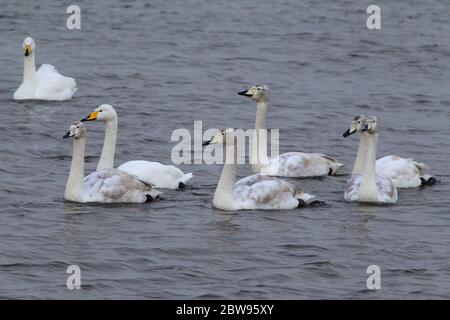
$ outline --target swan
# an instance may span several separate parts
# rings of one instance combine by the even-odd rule
[[[375,171],[378,139],[377,117],[372,117],[367,119],[361,132],[361,137],[358,149],[357,157],[355,161],[354,172],[348,181],[344,195],[344,199],[348,201],[353,201],[373,203],[396,203],[398,199],[398,194],[397,189],[390,178]],[[344,138],[358,131],[351,128],[344,133]],[[353,120],[357,123],[361,120],[358,116]]]
[[[271,158],[264,162],[263,160],[267,158],[267,154],[263,150],[264,144],[260,135],[260,129],[265,129],[265,121],[269,98],[269,88],[265,85],[256,85],[247,90],[237,93],[250,98],[257,102],[257,109],[255,127],[255,134],[252,145],[252,156],[253,162],[251,167],[253,172],[272,176],[289,177],[310,177],[331,175],[335,175],[343,165],[332,158],[322,154],[316,153],[290,152],[284,153],[276,157]]]
[[[315,199],[315,197],[304,192],[292,184],[283,180],[265,175],[257,174],[246,177],[235,183],[237,171],[236,157],[237,151],[234,129],[226,129],[213,136],[211,140],[203,143],[204,146],[211,144],[226,144],[226,158],[213,199],[213,207],[226,211],[230,211],[250,209],[291,209],[308,205],[313,205],[321,203]]]
[[[125,203],[141,203],[159,198],[160,192],[152,188],[152,186],[139,180],[133,176],[120,170],[114,169],[106,169],[94,172],[84,178],[84,163],[85,151],[86,129],[80,122],[71,126],[63,138],[73,138],[73,153],[69,176],[65,190],[64,199],[70,201],[82,203],[93,202],[99,202],[110,203],[114,202]]]
[[[72,78],[63,76],[57,71],[55,67],[49,64],[43,64],[36,73],[35,58],[35,52],[36,46],[34,40],[30,37],[26,37],[23,43],[24,57],[24,66],[23,81],[19,88],[15,92],[13,98],[16,100],[27,100],[31,99],[42,100],[50,100],[61,101],[71,99],[77,89],[75,80]]]
[[[389,155],[376,160],[376,172],[389,177],[397,188],[410,188],[433,184],[438,180],[424,172],[429,169],[427,165],[409,158],[404,158],[394,155]],[[359,159],[365,156],[366,137],[362,136],[360,140],[360,148],[358,148],[358,153],[352,173],[353,174],[362,173],[363,165],[364,161]],[[363,128],[367,118],[365,115],[359,115],[354,118],[350,127],[344,135],[345,136],[355,132],[361,132]],[[373,117],[369,117],[369,119],[373,119]]]
[[[136,176],[141,180],[151,184],[158,188],[174,189],[183,188],[193,176],[192,172],[186,174],[178,168],[172,165],[165,165],[158,162],[153,162],[141,160],[134,160],[122,164],[118,169]],[[86,117],[80,121],[91,121],[100,120],[104,122],[106,127],[104,143],[100,159],[97,167],[97,171],[104,169],[112,169],[114,166],[115,148],[116,144],[118,120],[116,111],[111,105],[103,104]]]

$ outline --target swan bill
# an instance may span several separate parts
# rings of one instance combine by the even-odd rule
[[[249,91],[251,90],[243,90],[245,91],[238,92],[238,95],[246,96],[248,97],[252,97],[253,94]]]
[[[97,119],[99,112],[97,111],[95,111],[93,112],[86,117],[80,120],[83,122],[86,121],[93,121]]]
[[[24,45],[24,56],[28,57],[31,54],[32,50],[32,45]]]
[[[70,130],[68,131],[67,132],[62,138],[65,139],[71,137],[71,133]]]
[[[358,131],[351,128],[350,128],[345,132],[343,133],[343,137],[345,138],[355,133],[356,132]]]

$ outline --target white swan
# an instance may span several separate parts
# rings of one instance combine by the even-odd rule
[[[410,158],[404,158],[394,155],[390,155],[379,159],[376,162],[376,172],[389,177],[397,188],[409,188],[434,184],[437,180],[433,177],[425,173],[428,169],[428,165],[416,161]],[[367,143],[365,143],[366,137],[362,135],[360,142],[360,146],[358,150],[357,161],[356,159],[352,174],[362,173],[362,166],[363,160],[359,161],[358,158],[364,157],[366,153],[365,146],[366,148]],[[344,135],[345,136],[354,132],[361,132],[365,124],[367,117],[364,115],[359,115],[354,119],[350,128]],[[373,117],[369,117],[369,119],[373,119]]]
[[[69,130],[63,138],[73,137],[73,153],[69,177],[66,186],[64,197],[65,200],[82,203],[91,202],[101,202],[110,203],[114,202],[127,203],[141,203],[159,198],[160,192],[154,189],[149,185],[139,180],[135,177],[122,171],[115,169],[106,169],[94,172],[84,178],[84,166],[85,148],[86,130],[82,124],[79,123],[74,125],[70,126]]]
[[[371,203],[396,203],[398,199],[398,194],[397,189],[390,178],[382,174],[376,173],[375,168],[378,137],[377,119],[375,117],[367,119],[361,133],[361,137],[358,149],[357,157],[355,161],[354,170],[355,172],[348,181],[344,196],[345,200],[350,201],[366,202]],[[351,128],[343,135],[346,137],[358,131]],[[353,121],[359,121],[358,116]]]
[[[141,180],[151,184],[158,188],[177,189],[185,186],[189,180],[193,177],[192,173],[185,174],[178,168],[172,165],[165,165],[158,162],[153,162],[141,160],[137,160],[124,163],[118,169],[136,176]],[[104,104],[96,108],[91,114],[80,121],[89,121],[100,120],[104,122],[106,127],[104,143],[100,159],[96,171],[104,169],[112,169],[114,166],[115,148],[116,144],[118,120],[116,110],[110,105]]]
[[[262,138],[260,129],[265,129],[265,121],[269,98],[269,88],[265,85],[257,85],[247,90],[237,93],[250,98],[257,102],[257,109],[255,127],[255,133],[252,145],[252,172],[273,176],[288,177],[310,177],[331,175],[335,175],[343,165],[333,158],[317,153],[292,152],[284,153],[276,157],[271,158],[267,160],[267,154],[265,150],[265,143]]]
[[[314,201],[314,196],[305,193],[292,184],[277,178],[258,174],[249,176],[240,180],[235,183],[237,171],[236,157],[237,149],[235,142],[234,129],[226,129],[212,137],[210,141],[204,143],[203,145],[214,144],[226,144],[226,157],[213,200],[213,207],[226,211],[231,211],[247,209],[291,209],[304,206],[308,204],[316,204],[321,202]]]
[[[77,89],[75,80],[72,78],[63,76],[59,74],[55,67],[49,64],[43,64],[36,73],[35,58],[35,52],[36,46],[33,39],[31,37],[27,37],[23,42],[24,58],[24,66],[23,81],[19,88],[15,92],[13,98],[16,100],[26,100],[30,99],[45,100],[52,100],[61,101],[71,99]]]

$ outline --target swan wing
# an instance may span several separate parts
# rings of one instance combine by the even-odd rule
[[[185,184],[193,177],[192,173],[185,174],[178,168],[172,165],[165,165],[158,162],[153,162],[141,160],[136,160],[123,163],[118,169],[136,176],[143,181],[151,184],[158,188],[176,189],[180,187],[180,183]]]
[[[285,181],[275,178],[263,175],[252,175],[235,182],[234,199],[240,209],[290,209],[298,207],[299,202],[296,196],[299,197],[301,191],[296,189],[295,186]]]
[[[303,177],[324,176],[338,171],[343,165],[339,163],[334,159],[321,154],[314,153],[292,152],[280,154],[278,157],[272,158],[261,168],[261,173],[274,176],[295,177]]]
[[[424,174],[428,167],[425,164],[417,162],[412,159],[408,159],[399,157],[398,156],[390,155],[377,160],[376,165],[376,172],[391,178],[396,187],[400,188],[417,187],[422,184],[421,178]]]
[[[383,175],[377,174],[375,178],[377,197],[377,202],[388,203],[393,203],[397,202],[398,197],[398,193],[396,188],[392,181],[389,177]],[[347,201],[359,201],[359,192],[362,180],[362,175],[358,174],[354,174],[348,181],[344,194],[344,199]]]
[[[397,202],[398,198],[398,192],[392,180],[388,177],[384,175],[378,174],[376,174],[375,180],[377,188],[377,197],[379,202],[388,203],[393,203]]]
[[[77,89],[75,80],[72,78],[63,76],[57,71],[55,67],[49,64],[43,64],[36,73],[37,83],[35,94],[36,99],[50,100],[54,100],[61,101],[71,99],[73,95]]]
[[[96,202],[111,203],[115,202],[130,203],[142,203],[147,201],[149,196],[155,199],[159,195],[158,191],[154,190],[151,186],[140,181],[131,175],[116,169],[106,169],[91,173],[84,178],[84,191],[86,202]]]
[[[360,174],[356,174],[351,176],[351,177],[347,182],[347,184],[344,193],[344,199],[347,201],[357,201],[358,199],[358,193],[362,179],[362,177]]]

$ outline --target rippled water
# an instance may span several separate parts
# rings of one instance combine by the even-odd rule
[[[78,1],[82,11],[82,31],[66,30],[66,3],[47,1],[3,1],[0,16],[1,63],[0,85],[1,131],[0,158],[0,298],[259,298],[290,299],[311,298],[450,298],[449,236],[450,147],[450,26],[448,1],[377,1],[382,9],[382,30],[370,32],[365,26],[367,1],[320,1],[266,0],[256,2],[232,1],[95,1]],[[329,203],[326,207],[287,211],[246,211],[226,213],[211,208],[211,200],[221,166],[185,165],[180,168],[196,173],[190,187],[181,191],[166,191],[164,201],[139,205],[81,205],[62,201],[71,157],[71,142],[60,139],[70,124],[103,103],[111,103],[119,113],[119,133],[116,164],[139,158],[170,163],[170,134],[175,127],[192,129],[194,120],[203,120],[203,128],[252,127],[256,111],[253,103],[235,93],[259,82],[270,86],[272,98],[267,121],[269,128],[281,128],[281,151],[302,150],[328,153],[346,164],[343,176],[300,181],[304,188]],[[353,115],[360,113],[377,114],[381,126],[379,156],[394,153],[428,163],[442,183],[423,190],[402,190],[396,206],[367,206],[343,202],[343,189],[356,153],[357,137],[342,139]],[[21,42],[30,33],[37,43],[37,63],[52,63],[63,73],[77,79],[79,90],[69,102],[15,102],[11,98],[22,77]],[[103,141],[103,125],[88,123],[87,171],[94,171]],[[81,267],[83,290],[66,290],[66,268],[73,263]],[[382,290],[372,291],[366,289],[366,268],[373,263],[381,267]],[[239,176],[250,174],[248,166],[241,166]]]

